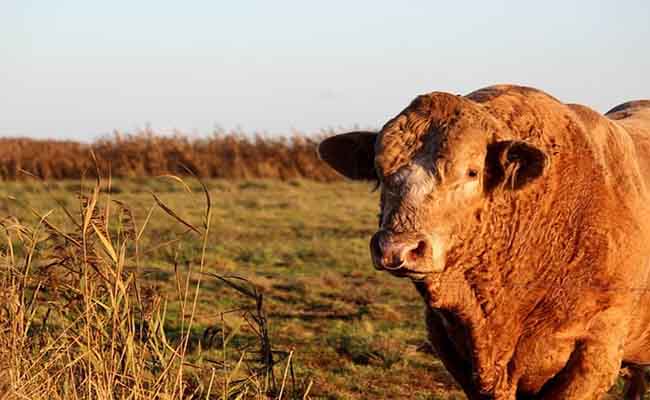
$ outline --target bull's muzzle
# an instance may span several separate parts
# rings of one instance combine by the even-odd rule
[[[376,269],[382,270],[386,270],[397,275],[403,275],[410,272],[421,273],[426,273],[434,271],[433,260],[433,252],[431,239],[425,235],[420,233],[396,233],[386,230],[380,230],[374,234],[370,242],[370,249],[373,262]]]

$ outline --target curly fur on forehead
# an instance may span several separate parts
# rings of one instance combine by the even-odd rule
[[[487,125],[480,110],[480,106],[472,101],[462,97],[442,92],[435,92],[419,96],[405,109],[382,128],[377,141],[376,150],[375,164],[381,175],[386,176],[393,174],[413,159],[417,152],[422,149],[430,139],[442,146],[453,134],[470,125],[483,126]],[[432,139],[431,135],[436,135]]]

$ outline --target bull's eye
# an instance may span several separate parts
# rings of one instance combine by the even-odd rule
[[[478,175],[478,171],[475,169],[469,169],[467,173],[467,176],[471,178],[476,178]]]

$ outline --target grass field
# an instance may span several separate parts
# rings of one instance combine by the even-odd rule
[[[153,386],[159,398],[263,398],[270,393],[272,398],[371,399],[375,398],[442,399],[465,398],[427,346],[421,301],[409,282],[372,270],[366,245],[376,226],[377,196],[370,185],[344,182],[326,184],[300,180],[282,182],[261,180],[205,181],[211,200],[211,224],[205,236],[206,199],[198,180],[187,179],[184,184],[172,178],[113,181],[109,192],[105,181],[94,205],[107,218],[105,233],[95,235],[96,262],[84,261],[81,265],[116,265],[112,270],[96,267],[98,275],[113,283],[105,291],[106,304],[98,308],[101,290],[91,288],[80,269],[78,280],[66,281],[70,273],[47,269],[76,237],[57,241],[51,238],[57,232],[71,232],[83,225],[91,196],[79,200],[79,193],[92,194],[93,180],[82,185],[78,181],[36,182],[5,182],[0,187],[0,209],[4,230],[2,241],[2,284],[28,312],[5,310],[0,316],[24,315],[26,324],[16,327],[6,320],[0,325],[6,375],[0,374],[0,398],[123,398],[133,384],[140,387],[141,398],[150,397]],[[75,336],[64,331],[78,322],[66,322],[66,313],[76,307],[65,294],[79,289],[87,305],[79,306],[78,319],[88,319],[89,309],[106,310],[106,334],[114,340],[102,341],[90,331],[104,329],[86,322]],[[263,314],[257,314],[254,300],[210,274],[243,276],[263,294]],[[67,353],[64,362],[49,362],[64,332],[70,339],[57,351]],[[276,365],[265,369],[259,347],[269,346]],[[124,327],[121,316],[134,312],[132,327]],[[115,350],[115,335],[125,331],[123,347]],[[267,342],[260,340],[260,330],[268,329]],[[134,304],[128,307],[118,305],[129,297]],[[149,321],[148,334],[143,334],[143,320]],[[164,385],[158,375],[171,375]],[[46,215],[49,226],[38,222]],[[125,240],[141,234],[136,242]],[[105,383],[89,382],[91,376]],[[69,282],[81,285],[76,290]]]

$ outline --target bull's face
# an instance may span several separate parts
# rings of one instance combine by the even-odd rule
[[[322,142],[318,149],[321,157],[339,172],[352,179],[378,180],[381,190],[379,228],[370,241],[371,257],[376,268],[390,271],[395,275],[421,279],[430,274],[444,271],[448,265],[447,251],[462,241],[471,239],[467,232],[479,232],[484,213],[489,209],[488,204],[499,191],[517,191],[542,175],[546,164],[546,155],[536,147],[521,141],[497,139],[500,130],[506,129],[473,102],[447,94],[435,93],[417,98],[408,108],[384,126],[380,132],[353,132],[332,137]]]

